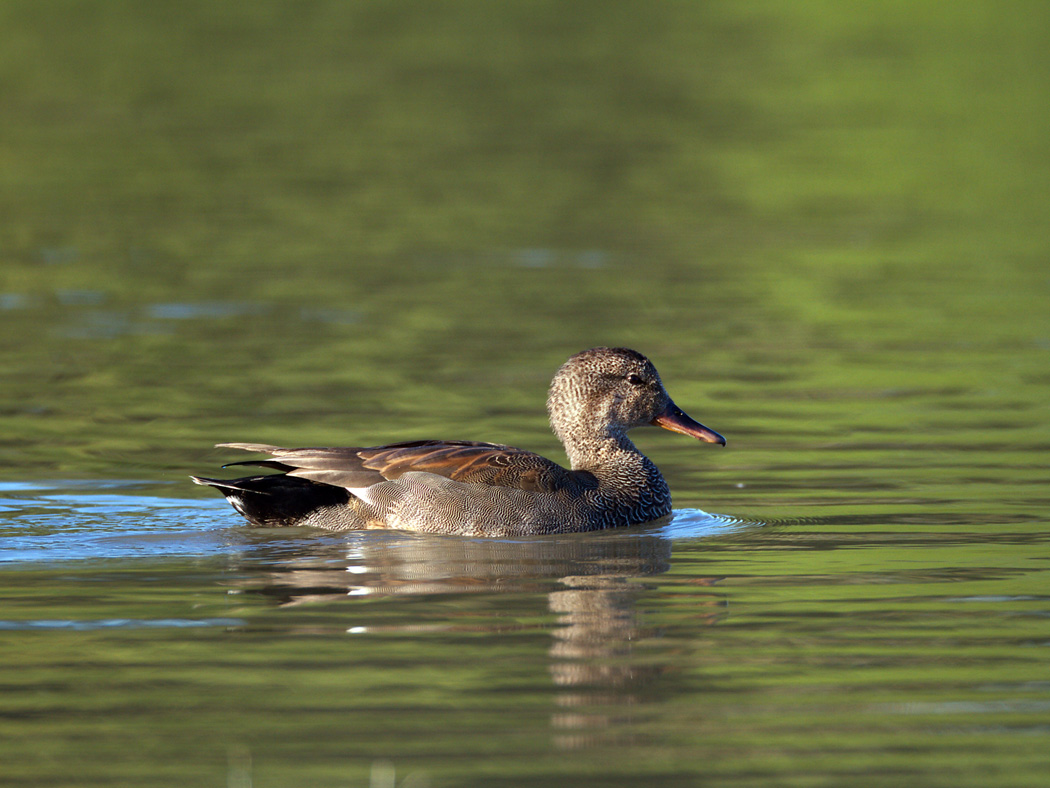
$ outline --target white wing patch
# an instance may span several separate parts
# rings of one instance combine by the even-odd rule
[[[375,506],[375,502],[371,496],[371,491],[375,485],[369,485],[371,486],[356,488],[345,488],[353,495],[369,506]]]

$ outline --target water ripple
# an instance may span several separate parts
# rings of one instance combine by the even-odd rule
[[[95,620],[28,620],[24,621],[8,620],[0,620],[0,631],[24,631],[28,630],[65,631],[87,631],[116,629],[169,628],[234,627],[243,626],[246,622],[242,619],[228,618],[183,619],[177,618],[153,619],[138,619],[114,618]]]

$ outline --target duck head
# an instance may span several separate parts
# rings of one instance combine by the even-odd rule
[[[638,352],[624,348],[593,348],[574,355],[557,371],[551,385],[547,403],[552,429],[565,445],[575,466],[574,447],[583,447],[612,438],[622,444],[627,441],[626,432],[635,427],[652,424],[711,443],[725,445],[725,438],[694,420],[676,406],[664,388],[658,373],[651,361]]]

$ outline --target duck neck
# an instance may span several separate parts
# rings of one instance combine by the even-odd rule
[[[592,501],[602,512],[607,525],[621,525],[646,522],[671,513],[671,496],[666,482],[653,462],[643,455],[625,435],[611,435],[601,441],[590,441],[584,446],[567,446],[573,470],[589,472],[598,480],[598,486],[589,495]]]
[[[573,470],[592,472],[602,485],[617,489],[624,489],[636,486],[656,492],[667,491],[666,483],[654,463],[641,453],[624,432],[611,431],[596,438],[592,437],[585,441],[566,443],[566,450]]]

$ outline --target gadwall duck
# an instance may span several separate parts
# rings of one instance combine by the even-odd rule
[[[711,443],[725,445],[725,438],[687,416],[669,397],[653,364],[642,354],[626,348],[595,348],[573,355],[554,375],[547,402],[551,426],[567,450],[571,471],[535,453],[508,446],[476,442],[426,440],[363,448],[283,448],[266,444],[224,443],[216,446],[269,454],[273,458],[230,463],[275,469],[283,473],[222,480],[191,476],[196,483],[217,488],[241,515],[257,526],[310,526],[333,530],[384,528],[478,536],[514,536],[588,531],[647,522],[671,513],[671,498],[667,484],[655,465],[634,446],[626,432],[649,423]]]

